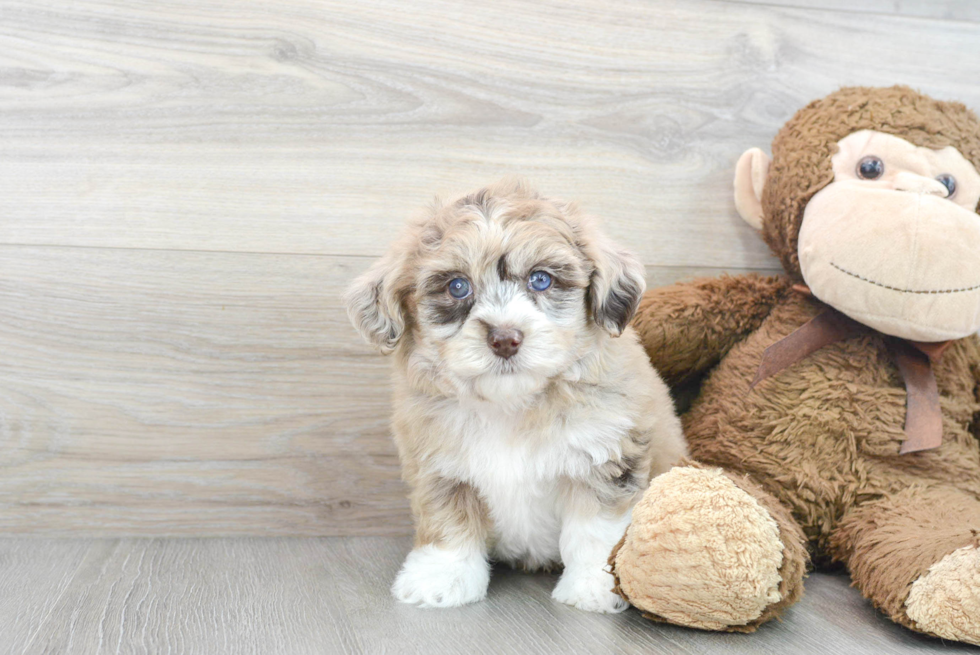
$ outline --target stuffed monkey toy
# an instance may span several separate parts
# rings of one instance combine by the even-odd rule
[[[736,165],[735,206],[781,259],[786,277],[743,276],[702,279],[646,292],[633,323],[653,364],[672,386],[701,380],[700,390],[683,419],[694,462],[655,478],[633,515],[633,523],[610,559],[620,594],[651,618],[704,629],[750,632],[800,598],[807,564],[845,564],[859,590],[894,621],[919,632],[980,645],[980,344],[976,335],[980,322],[980,121],[961,104],[934,100],[907,88],[845,88],[801,109],[775,136],[771,160],[758,148],[746,152]]]

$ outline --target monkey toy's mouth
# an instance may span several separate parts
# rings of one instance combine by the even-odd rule
[[[816,298],[858,321],[881,332],[898,337],[923,342],[935,342],[963,338],[980,329],[980,216],[945,199],[889,190],[864,190],[855,198],[853,188],[843,185],[818,192],[807,206],[798,239],[798,252],[801,274]]]
[[[944,294],[961,293],[980,290],[980,284],[958,288],[940,289],[919,289],[901,288],[876,281],[845,269],[831,261],[829,265],[846,275],[881,288],[900,293],[913,294]]]

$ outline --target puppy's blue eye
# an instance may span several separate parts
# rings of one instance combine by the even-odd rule
[[[454,298],[461,299],[465,298],[470,295],[471,291],[470,283],[464,278],[455,278],[449,282],[448,289],[449,294]]]
[[[552,284],[552,279],[550,275],[543,271],[533,271],[529,277],[528,282],[528,287],[533,290],[538,291],[546,291]]]

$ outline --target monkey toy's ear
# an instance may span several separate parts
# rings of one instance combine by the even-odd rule
[[[761,202],[771,160],[760,148],[751,148],[742,154],[736,166],[734,185],[734,197],[736,210],[747,223],[758,230],[762,230],[763,211]]]

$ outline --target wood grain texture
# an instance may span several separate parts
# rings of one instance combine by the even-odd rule
[[[620,655],[801,654],[897,655],[913,653],[974,653],[977,649],[916,635],[884,619],[841,575],[813,574],[807,581],[807,595],[779,621],[767,624],[751,635],[702,632],[646,621],[635,609],[616,616],[589,614],[554,602],[549,596],[557,578],[552,574],[527,574],[500,567],[494,569],[487,601],[452,610],[422,610],[396,603],[387,590],[410,545],[409,538],[240,539],[0,540],[0,651],[18,655],[47,653],[126,654],[134,653],[255,654],[446,655],[451,654],[520,655],[616,653]]]
[[[79,540],[46,541],[42,540],[6,540],[0,540],[0,628],[0,652],[14,654],[25,653],[42,632],[43,627],[53,620],[57,621],[60,613],[59,602],[73,583],[78,572],[84,568],[104,560],[105,547],[102,542]]]
[[[804,103],[843,84],[906,82],[980,108],[980,24],[927,18],[920,2],[820,3],[811,8],[706,0],[453,3],[435,0],[411,4],[374,0],[353,4],[316,0],[177,2],[2,0],[0,6],[0,529],[9,533],[112,535],[240,534],[283,535],[405,534],[411,525],[390,437],[388,365],[357,338],[340,307],[339,292],[385,248],[406,217],[436,194],[466,190],[505,174],[525,174],[549,194],[578,199],[644,259],[651,286],[720,271],[773,270],[778,266],[756,235],[733,214],[731,196],[732,165],[744,147],[767,144],[780,124]],[[942,14],[969,15],[971,4],[943,2]]]
[[[389,364],[364,344],[346,321],[339,294],[372,258],[115,249],[0,246],[0,441],[4,469],[0,481],[0,530],[52,534],[406,534],[412,529],[394,446],[389,436]],[[713,273],[711,269],[650,268],[650,284],[670,283],[678,276]]]
[[[407,10],[398,2],[335,3],[309,0],[270,3],[138,3],[131,0],[70,4],[5,1],[0,28],[4,149],[0,157],[0,196],[4,201],[0,243],[16,243],[379,255],[404,218],[438,192],[464,191],[509,172],[528,175],[550,194],[581,199],[587,209],[608,218],[614,236],[631,240],[649,265],[771,266],[768,251],[730,211],[733,162],[746,147],[768,145],[777,128],[798,108],[842,84],[909,84],[980,107],[980,25],[862,14],[699,0],[660,2],[500,2],[463,5],[432,0]]]
[[[6,248],[0,259],[0,403],[5,429],[0,434],[5,473],[0,479],[0,527],[8,531],[61,532],[319,534],[349,531],[405,531],[408,525],[395,452],[387,436],[388,366],[358,342],[339,308],[339,291],[351,276],[348,258],[70,248]]]
[[[738,2],[770,6],[795,7],[836,11],[846,11],[859,14],[918,17],[959,22],[967,21],[980,22],[980,4],[966,0],[841,0],[732,0]],[[876,16],[869,16],[866,20],[875,20]]]

